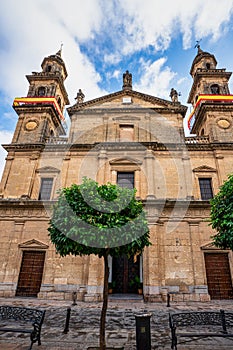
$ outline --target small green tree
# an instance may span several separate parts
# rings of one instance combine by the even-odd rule
[[[119,256],[125,254],[129,257],[142,252],[145,246],[149,246],[149,231],[142,203],[136,200],[135,196],[136,190],[131,190],[108,183],[100,186],[94,181],[90,179],[84,178],[82,184],[78,185],[74,184],[70,187],[64,188],[60,191],[57,203],[54,205],[53,212],[48,229],[51,241],[55,246],[57,251],[61,256],[72,255],[87,255],[94,254],[104,259],[104,276],[103,303],[100,322],[100,350],[106,350],[105,333],[105,326],[108,298],[108,277],[109,273],[108,260],[108,256]]]
[[[229,249],[233,250],[233,174],[231,174],[221,187],[219,191],[210,202],[211,206],[211,210],[210,219],[212,228],[216,230],[217,234],[213,236],[213,238],[215,245],[224,249],[228,248]]]

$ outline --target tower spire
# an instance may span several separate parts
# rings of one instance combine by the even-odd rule
[[[61,43],[61,46],[59,50],[56,54],[57,55],[61,57],[62,50],[63,46],[63,43]]]

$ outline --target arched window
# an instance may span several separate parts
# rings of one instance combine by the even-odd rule
[[[220,94],[219,84],[218,86],[218,84],[214,84],[210,86],[211,92],[213,94]]]
[[[38,88],[38,96],[45,96],[46,92],[46,91],[45,87],[42,86]]]
[[[210,63],[206,63],[206,69],[210,69]]]
[[[47,65],[46,68],[46,72],[51,72],[52,68],[52,66],[51,65]]]

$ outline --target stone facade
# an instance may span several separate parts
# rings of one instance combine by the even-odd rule
[[[47,229],[52,205],[56,201],[57,189],[79,183],[85,175],[101,183],[119,183],[119,176],[130,175],[139,198],[143,201],[149,222],[152,246],[146,249],[140,259],[140,278],[143,283],[144,299],[150,301],[163,301],[170,292],[173,300],[207,301],[211,298],[232,298],[232,252],[216,249],[212,244],[211,237],[214,233],[208,224],[210,206],[209,199],[232,171],[233,143],[232,125],[233,107],[229,92],[228,83],[231,73],[216,68],[217,62],[214,56],[199,49],[191,68],[193,80],[188,102],[192,103],[194,110],[192,117],[192,130],[197,136],[185,137],[182,124],[188,108],[178,101],[177,95],[172,94],[172,101],[168,101],[133,90],[131,73],[125,72],[122,90],[85,102],[83,92],[79,90],[75,105],[68,108],[71,124],[68,136],[61,115],[65,106],[69,103],[64,84],[67,73],[60,52],[45,58],[42,63],[42,72],[27,76],[30,85],[27,97],[22,101],[15,101],[14,108],[19,117],[12,143],[4,146],[8,153],[0,189],[0,250],[0,296],[28,295],[48,299],[71,299],[72,292],[76,291],[78,300],[92,301],[102,299],[103,265],[97,256],[60,258],[49,240]],[[110,258],[110,282],[113,277],[114,264]],[[218,275],[225,278],[216,282]],[[53,98],[46,101],[46,96]]]

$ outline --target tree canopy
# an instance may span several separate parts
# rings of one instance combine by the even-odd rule
[[[104,256],[107,248],[110,256],[118,256],[124,254],[131,255],[142,252],[144,246],[149,246],[149,232],[145,215],[142,203],[135,198],[135,190],[132,190],[108,183],[104,185],[99,185],[93,180],[84,178],[82,184],[78,185],[74,184],[70,187],[64,188],[60,191],[58,200],[53,209],[52,219],[50,220],[49,233],[51,241],[55,244],[57,252],[63,257],[69,254],[76,255],[84,255],[95,254],[100,257]]]
[[[233,174],[231,174],[221,187],[219,191],[210,202],[211,206],[211,210],[210,219],[212,228],[216,230],[217,234],[213,236],[213,238],[215,245],[221,248],[225,249],[227,248],[233,250]]]

